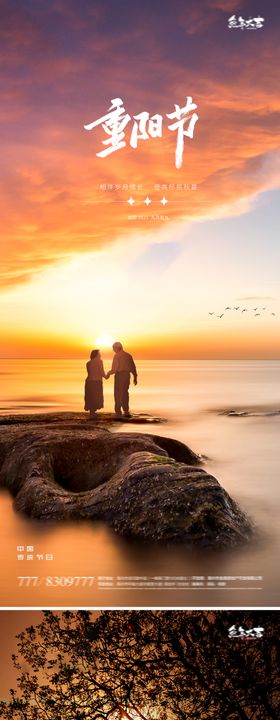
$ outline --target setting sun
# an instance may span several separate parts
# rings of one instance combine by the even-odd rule
[[[111,348],[113,344],[114,340],[112,336],[108,334],[100,334],[96,339],[96,346],[102,348]]]

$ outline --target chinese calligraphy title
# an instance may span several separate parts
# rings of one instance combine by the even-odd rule
[[[113,98],[108,112],[102,117],[84,126],[85,130],[91,130],[101,124],[105,132],[109,137],[101,142],[108,147],[95,155],[103,158],[116,151],[126,146],[125,135],[124,130],[132,118],[125,110],[122,99],[120,98]],[[177,131],[177,139],[175,163],[177,169],[182,166],[184,144],[184,138],[187,137],[193,139],[193,135],[198,116],[195,112],[197,105],[192,101],[192,97],[188,96],[184,107],[175,104],[175,111],[165,116],[174,122],[167,126],[170,131]],[[148,112],[144,111],[133,117],[134,120],[130,137],[130,146],[135,149],[138,145],[138,140],[146,140],[150,137],[154,138],[158,137],[162,137],[163,119],[162,115],[158,114],[150,116]]]

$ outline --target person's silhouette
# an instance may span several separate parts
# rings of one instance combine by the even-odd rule
[[[96,349],[91,352],[90,359],[86,365],[88,375],[85,382],[85,404],[84,406],[85,410],[90,412],[90,417],[92,418],[96,417],[96,410],[100,409],[104,407],[103,386],[103,378],[107,378],[104,369],[102,358],[99,350]]]
[[[125,417],[130,417],[129,406],[129,396],[130,374],[132,374],[134,378],[134,384],[137,385],[137,370],[133,358],[128,352],[124,351],[122,344],[116,341],[113,345],[114,355],[111,369],[107,374],[107,378],[114,373],[114,388],[115,410],[116,415],[120,417],[122,416],[122,409]]]

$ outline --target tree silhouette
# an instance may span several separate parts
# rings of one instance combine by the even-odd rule
[[[0,703],[0,716],[8,720],[194,720],[275,720],[279,715],[279,703],[277,630],[278,612],[267,611],[106,611],[94,620],[88,611],[57,613],[46,611],[42,622],[35,627],[30,626],[18,636],[18,654],[12,658],[19,673],[16,690],[11,690],[11,700]],[[233,624],[249,628],[259,625],[265,629],[262,638],[229,638],[228,631]]]

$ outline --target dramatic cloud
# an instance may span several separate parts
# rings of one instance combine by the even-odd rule
[[[129,241],[131,234],[161,233],[162,222],[155,220],[145,222],[145,216],[168,215],[170,221],[180,222],[232,214],[235,208],[248,207],[251,199],[263,190],[279,186],[280,170],[277,152],[280,138],[279,43],[277,28],[269,11],[274,4],[266,3],[267,27],[262,31],[250,32],[228,31],[227,12],[235,9],[229,0],[213,0],[203,3],[163,2],[131,4],[124,13],[115,2],[84,2],[82,7],[72,0],[39,4],[33,0],[27,3],[9,0],[1,14],[2,102],[0,111],[1,163],[0,189],[1,241],[0,283],[4,288],[28,281],[42,269],[76,254],[103,248],[120,239]],[[122,97],[128,112],[133,115],[145,110],[164,115],[174,109],[174,102],[183,105],[186,95],[192,95],[198,106],[199,120],[192,140],[186,138],[182,170],[175,170],[176,134],[165,129],[163,139],[140,140],[135,151],[129,145],[105,159],[96,158],[104,135],[102,129],[86,133],[82,125],[103,115],[113,97]],[[136,201],[132,209],[127,203],[131,189],[101,190],[106,185],[143,185],[133,193]],[[187,184],[197,184],[197,190],[155,190],[155,184]],[[148,208],[143,202],[148,193],[154,203]],[[169,201],[165,208],[159,203],[164,194]],[[244,13],[250,14],[248,3],[240,5]]]

